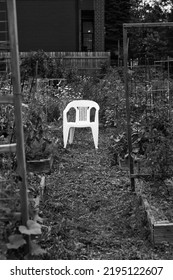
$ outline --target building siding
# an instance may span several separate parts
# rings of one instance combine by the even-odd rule
[[[94,10],[94,0],[79,0],[79,8],[82,10]]]
[[[34,51],[39,49],[43,49],[45,51],[78,51],[78,32],[77,28],[78,24],[77,1],[75,0],[60,0],[56,1],[52,0],[46,1],[40,0],[42,1],[35,0],[31,1],[23,1],[17,0],[18,35],[19,37],[19,51]]]
[[[19,50],[24,52],[42,50],[49,52],[55,51],[58,52],[72,52],[81,51],[81,10],[94,10],[94,51],[104,51],[104,0],[16,0],[17,8],[18,27],[19,45]]]

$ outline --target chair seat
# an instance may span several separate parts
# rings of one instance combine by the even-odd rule
[[[90,126],[95,125],[95,123],[92,124],[92,121],[90,124],[87,122],[83,122],[85,121],[79,123],[73,122],[68,122],[67,126],[74,127],[92,127]]]

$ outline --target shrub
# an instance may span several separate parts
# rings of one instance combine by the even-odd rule
[[[88,77],[84,78],[83,83],[83,88],[82,92],[84,99],[90,99],[96,101],[100,106],[100,110],[99,114],[100,120],[105,126],[118,126],[120,130],[123,125],[124,127],[124,122],[123,118],[125,114],[125,105],[124,86],[118,73],[115,68],[108,68],[107,73],[101,80],[97,76],[93,77]]]
[[[157,178],[160,180],[164,180],[173,177],[173,144],[172,140],[173,136],[173,124],[171,119],[168,119],[167,111],[165,106],[159,106],[159,110],[157,115],[152,115],[147,123],[146,128],[146,133],[148,132],[149,137],[148,142],[145,146],[145,155],[147,159],[146,165],[153,178]]]
[[[64,75],[64,70],[60,62],[57,60],[48,56],[43,50],[39,50],[36,52],[30,52],[27,57],[23,58],[21,62],[21,75],[22,79],[25,79],[29,77],[34,77],[36,76],[36,72],[37,70],[37,75],[42,78],[46,78],[44,77],[51,78],[57,77],[62,78]],[[36,67],[38,67],[38,68],[36,71]]]

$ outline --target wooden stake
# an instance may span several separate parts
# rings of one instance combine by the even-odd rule
[[[17,150],[17,157],[18,171],[20,182],[20,191],[21,205],[22,221],[23,225],[27,226],[27,221],[29,217],[28,212],[28,198],[27,191],[26,168],[25,152],[24,145],[24,137],[22,117],[22,106],[21,85],[20,78],[19,59],[18,36],[17,27],[16,0],[7,0],[8,18],[9,33],[11,52],[11,63],[13,90],[14,100],[15,120],[16,128]],[[29,243],[30,245],[29,238],[27,240],[27,250],[29,254]]]
[[[127,133],[128,145],[129,157],[129,161],[130,175],[134,173],[134,168],[133,159],[131,155],[132,151],[131,131],[130,114],[129,94],[128,79],[128,42],[127,33],[127,29],[123,27],[123,42],[124,60],[124,79],[125,85],[126,103],[126,107],[127,125]],[[135,189],[135,181],[133,177],[130,177],[131,181],[131,188],[133,192]]]

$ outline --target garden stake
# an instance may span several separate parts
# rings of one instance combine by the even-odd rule
[[[21,213],[22,217],[22,224],[27,226],[27,222],[29,218],[28,209],[28,198],[27,189],[26,168],[26,164],[24,144],[24,137],[22,117],[22,104],[21,85],[20,80],[19,57],[18,42],[17,23],[16,4],[15,0],[7,0],[8,21],[9,31],[10,44],[11,54],[11,61],[13,88],[14,100],[15,122],[16,129],[17,149],[16,151],[17,155],[17,162],[18,166],[17,169],[19,177],[18,176],[20,187]],[[31,237],[27,236],[26,241],[27,242],[26,247],[26,253],[30,253],[30,238]]]
[[[126,103],[126,107],[127,125],[127,130],[128,148],[128,152],[129,156],[128,158],[129,162],[130,174],[131,186],[131,190],[134,191],[135,191],[135,182],[133,177],[131,177],[131,176],[134,172],[133,161],[132,155],[131,157],[132,151],[131,133],[130,116],[130,110],[129,97],[128,78],[128,65],[127,67],[128,59],[128,42],[129,42],[127,38],[127,29],[123,27],[123,40],[124,58],[124,77],[125,85]]]

